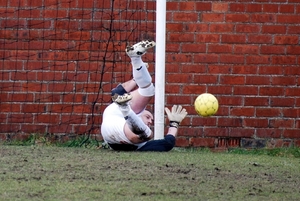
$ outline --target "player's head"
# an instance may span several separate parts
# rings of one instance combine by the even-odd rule
[[[152,125],[153,121],[154,118],[152,113],[150,111],[146,110],[144,110],[140,115],[140,117],[145,124],[149,127]]]

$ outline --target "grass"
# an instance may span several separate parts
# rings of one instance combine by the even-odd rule
[[[184,149],[176,148],[170,152],[164,153],[115,152],[108,149],[99,148],[99,143],[89,141],[87,148],[77,147],[83,141],[68,143],[58,146],[47,143],[41,143],[36,143],[34,139],[29,143],[9,143],[12,145],[0,145],[1,164],[0,169],[0,200],[135,200],[171,200],[252,200],[300,200],[300,173],[299,148],[295,148],[272,150],[248,150],[236,149],[221,153],[214,153],[206,149]]]

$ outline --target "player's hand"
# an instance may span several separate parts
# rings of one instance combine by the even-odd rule
[[[173,105],[173,106],[171,110],[171,111],[167,108],[165,108],[165,111],[167,115],[170,122],[177,122],[179,124],[186,116],[188,114],[185,108],[181,108],[183,107],[180,105]]]

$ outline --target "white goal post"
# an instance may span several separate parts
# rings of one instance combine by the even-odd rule
[[[165,96],[165,57],[166,35],[166,0],[157,0],[156,3],[156,44],[155,59],[156,57],[155,66],[155,87],[154,122],[154,139],[164,139],[164,118]]]

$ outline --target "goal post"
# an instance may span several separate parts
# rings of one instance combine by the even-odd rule
[[[166,0],[157,0],[156,3],[156,44],[155,59],[156,57],[155,66],[155,93],[154,116],[154,139],[160,139],[164,138],[164,118],[165,96],[165,57],[166,35]]]

